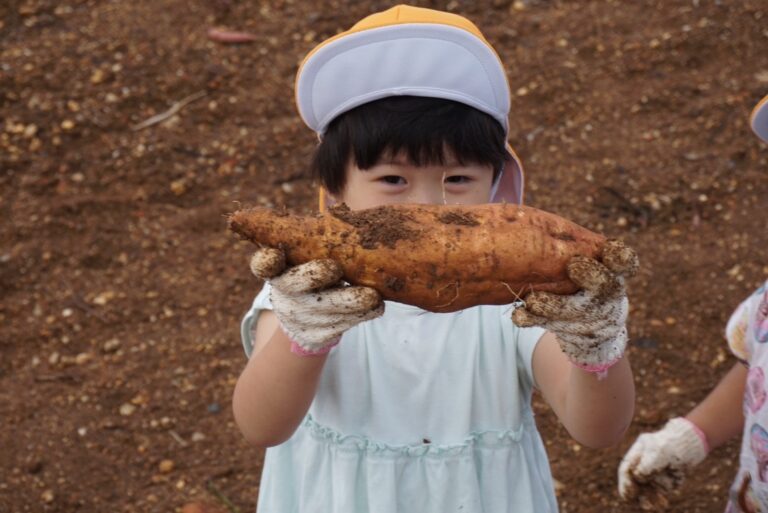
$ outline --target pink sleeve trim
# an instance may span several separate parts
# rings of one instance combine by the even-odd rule
[[[606,378],[608,369],[616,364],[620,359],[619,357],[615,360],[607,363],[590,365],[591,364],[581,364],[574,362],[572,362],[575,366],[587,372],[595,374],[597,376],[598,380],[602,380]]]
[[[326,354],[341,341],[341,336],[335,338],[330,340],[321,348],[314,350],[303,348],[295,339],[282,323],[283,322],[279,322],[280,328],[290,341],[290,350],[293,354],[304,357],[313,356],[320,356]]]
[[[291,339],[290,350],[293,354],[304,357],[313,356],[319,356],[324,355],[330,352],[330,350],[338,344],[341,338],[339,337],[333,341],[328,343],[328,345],[316,350],[311,350],[303,348],[298,344],[295,340]]]

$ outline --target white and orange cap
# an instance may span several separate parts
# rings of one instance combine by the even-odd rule
[[[768,142],[768,96],[765,96],[754,108],[751,114],[750,123],[752,129],[756,135],[766,142]]]
[[[321,43],[307,55],[299,68],[296,80],[296,102],[303,121],[321,137],[331,121],[341,114],[363,104],[386,97],[410,95],[453,100],[470,106],[490,115],[502,125],[506,137],[509,127],[510,93],[506,75],[498,55],[475,25],[464,17],[449,13],[404,5],[399,5],[384,11],[368,16],[349,29]],[[491,201],[522,204],[524,181],[522,163],[507,143],[509,158],[494,187]]]

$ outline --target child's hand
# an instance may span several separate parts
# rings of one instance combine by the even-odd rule
[[[340,266],[333,260],[315,260],[285,270],[285,258],[281,249],[263,248],[254,253],[250,264],[251,270],[256,277],[269,281],[272,287],[270,298],[274,311],[285,332],[300,349],[293,351],[302,354],[323,354],[336,344],[343,333],[359,323],[380,316],[384,311],[384,304],[376,290],[366,287],[340,285],[342,274]]]
[[[702,461],[709,452],[705,437],[692,422],[682,417],[671,419],[660,431],[640,435],[622,460],[618,471],[619,493],[622,499],[627,500],[638,499],[642,502],[663,502],[663,493],[677,488],[682,482],[684,470],[694,466]]]
[[[540,292],[534,292],[525,297],[525,306],[514,311],[512,319],[519,327],[540,326],[555,334],[565,355],[576,365],[586,370],[600,372],[615,363],[623,354],[627,340],[626,320],[628,311],[628,303],[623,277],[633,275],[639,266],[635,252],[619,241],[611,240],[606,243],[603,254],[602,263],[585,257],[574,257],[569,263],[567,271],[570,279],[583,289],[574,295],[563,296]]]

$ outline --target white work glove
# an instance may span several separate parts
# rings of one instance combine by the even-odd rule
[[[660,431],[640,435],[624,457],[618,470],[618,487],[621,498],[625,500],[638,499],[642,502],[667,502],[663,494],[676,488],[682,483],[684,471],[696,465],[704,460],[709,450],[705,435],[690,421],[681,417],[671,419]]]
[[[638,260],[634,251],[618,240],[608,240],[604,246],[601,263],[591,258],[578,256],[571,259],[567,267],[568,277],[583,290],[571,295],[560,295],[543,292],[532,292],[525,297],[524,305],[513,312],[512,321],[519,327],[541,326],[556,335],[563,353],[577,366],[588,371],[600,374],[620,359],[624,352],[627,341],[626,321],[628,312],[628,303],[624,281],[625,276],[632,276],[638,268]]]
[[[271,286],[270,298],[274,312],[286,334],[297,345],[292,348],[293,352],[302,355],[315,355],[327,353],[339,340],[343,333],[361,322],[375,318],[383,314],[384,304],[378,292],[370,287],[348,286],[341,284],[342,268],[334,261],[329,259],[315,260],[286,269],[285,256],[281,250],[272,248],[261,248],[253,254],[250,265],[252,273],[260,279],[268,280]]]

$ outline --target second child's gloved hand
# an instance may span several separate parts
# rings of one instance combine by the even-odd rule
[[[705,435],[690,420],[679,417],[670,420],[660,431],[640,435],[624,457],[619,468],[618,476],[620,497],[625,500],[638,499],[642,501],[659,502],[660,498],[655,496],[674,489],[682,483],[684,471],[704,460],[709,450]]]
[[[540,326],[552,332],[556,335],[564,354],[577,366],[591,372],[602,373],[622,357],[627,341],[626,319],[628,312],[628,303],[624,281],[625,276],[632,276],[638,268],[638,258],[634,251],[618,240],[608,240],[603,250],[602,263],[586,257],[573,257],[569,263],[567,270],[569,278],[583,290],[573,294],[564,296],[542,292],[533,292],[525,297],[525,307],[517,308],[513,314],[513,322],[520,327]]]
[[[343,333],[361,322],[375,318],[383,314],[385,305],[377,291],[367,287],[341,285],[342,270],[336,262],[328,259],[312,261],[286,269],[284,253],[280,249],[262,248],[254,253],[251,260],[251,270],[256,277],[266,280],[271,284],[270,298],[274,312],[285,332],[297,346],[291,348],[296,354],[307,355],[325,354],[337,343]]]

